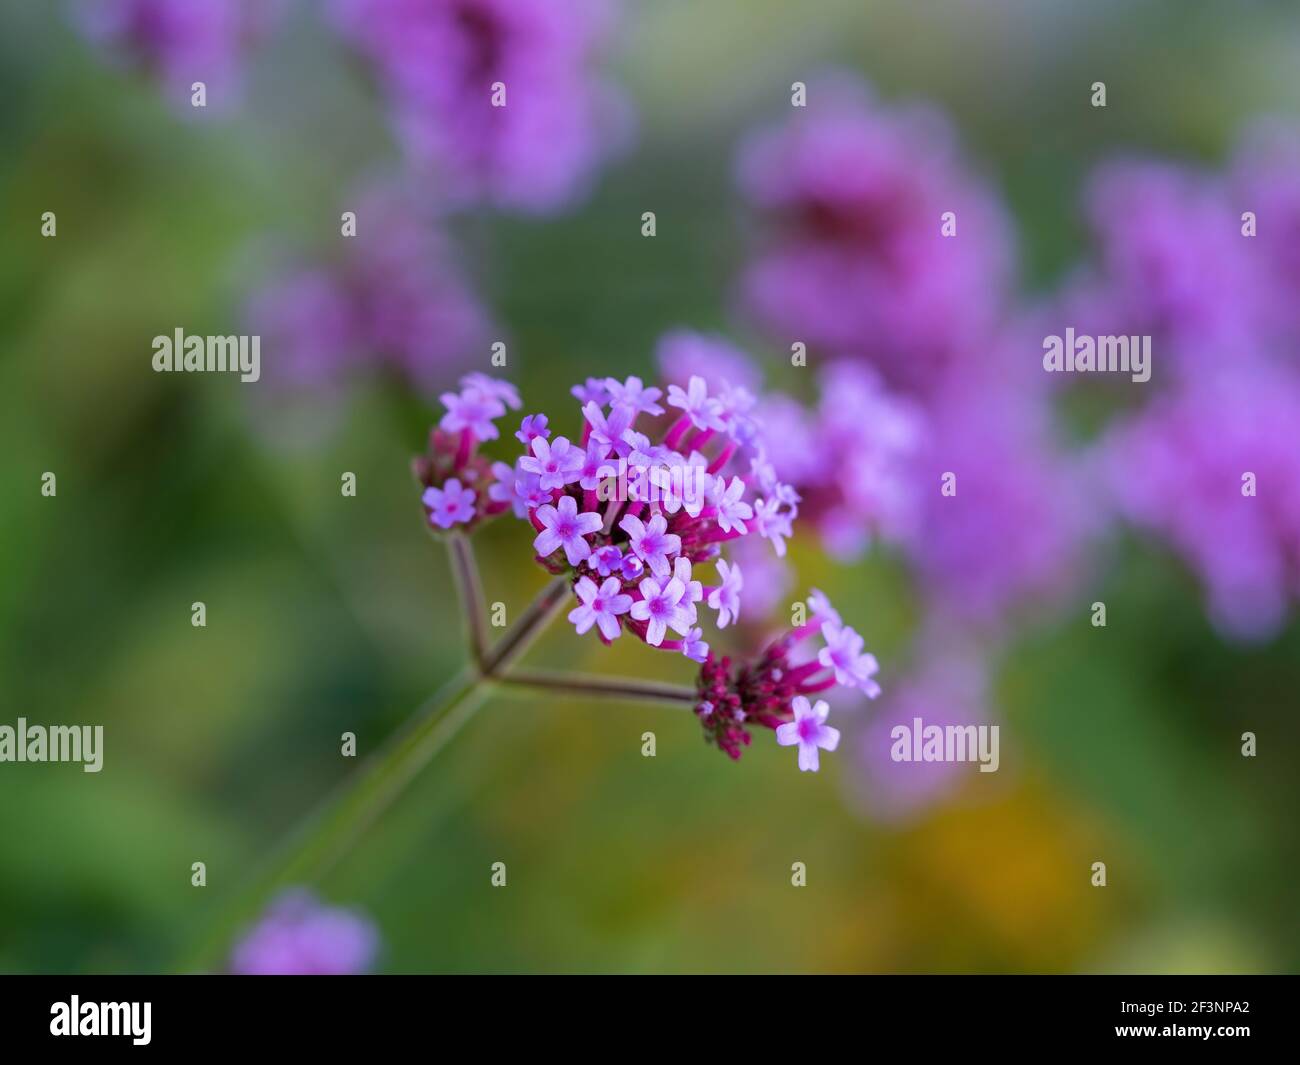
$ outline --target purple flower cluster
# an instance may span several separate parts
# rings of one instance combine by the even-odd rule
[[[945,119],[920,107],[886,108],[855,76],[836,73],[809,84],[808,106],[780,125],[757,133],[744,145],[736,165],[741,192],[766,222],[763,244],[741,278],[741,299],[755,318],[786,346],[798,340],[828,356],[850,355],[871,361],[892,385],[927,392],[955,361],[978,351],[982,341],[996,325],[1013,268],[1010,233],[1000,203],[967,172]],[[955,235],[944,235],[945,215],[952,217]]]
[[[384,370],[428,392],[449,367],[464,363],[470,351],[487,345],[489,318],[456,266],[457,255],[409,188],[385,182],[364,190],[356,200],[357,233],[343,241],[344,254],[330,264],[292,267],[260,289],[247,307],[250,330],[262,336],[269,377],[285,385],[330,386],[360,371]]]
[[[449,203],[483,202],[527,212],[550,212],[568,204],[584,191],[593,172],[620,142],[627,119],[620,97],[593,70],[595,54],[611,33],[613,8],[606,0],[333,0],[334,21],[341,34],[372,64],[390,105],[396,129],[412,160],[432,170]]]
[[[294,889],[283,894],[272,904],[262,918],[235,946],[231,958],[231,970],[238,975],[346,975],[362,973],[370,967],[378,950],[379,938],[373,923],[361,914],[348,909],[325,906],[307,889]]]
[[[1241,639],[1260,639],[1273,635],[1284,624],[1290,603],[1300,598],[1300,368],[1260,367],[1248,374],[1221,373],[1156,398],[1147,408],[1114,426],[1102,445],[1106,468],[1122,514],[1132,522],[1165,538],[1197,574],[1205,586],[1211,620],[1227,635]]]
[[[218,108],[229,103],[239,90],[245,53],[267,35],[283,5],[276,0],[91,0],[74,8],[75,19],[87,37],[123,63],[144,69],[161,83],[170,102],[187,113],[195,113],[191,105],[191,86],[202,81],[207,89],[207,107]]]

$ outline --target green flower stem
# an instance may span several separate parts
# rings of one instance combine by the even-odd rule
[[[666,702],[693,707],[699,698],[695,690],[682,686],[631,679],[577,674],[554,674],[520,671],[513,671],[496,678],[496,683],[503,686],[540,691],[557,691],[587,697],[626,699],[645,702]]]
[[[481,668],[468,666],[421,706],[404,727],[352,775],[332,797],[286,842],[235,904],[225,911],[183,967],[187,972],[220,967],[235,934],[258,915],[277,892],[290,885],[316,882],[338,863],[423,768],[442,750],[484,701],[492,686],[493,674],[520,655],[553,618],[569,592],[569,581],[558,577],[549,584],[490,653]]]

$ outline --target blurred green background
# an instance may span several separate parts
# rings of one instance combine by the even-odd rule
[[[372,751],[464,658],[445,556],[424,530],[407,463],[437,416],[435,404],[387,383],[358,384],[344,400],[284,413],[236,381],[151,373],[149,339],[180,324],[192,332],[238,332],[247,249],[261,241],[330,241],[344,196],[398,156],[376,101],[339,46],[302,7],[252,60],[245,102],[234,114],[179,118],[146,80],[112,68],[70,29],[59,4],[0,0],[0,662],[3,720],[105,724],[105,769],[0,764],[0,970],[129,971],[171,968],[276,844],[354,765],[338,755],[343,730]],[[793,755],[763,736],[737,766],[703,744],[695,720],[677,710],[526,697],[491,701],[322,886],[325,897],[363,906],[381,926],[384,971],[1018,971],[1295,971],[1298,967],[1300,625],[1253,651],[1226,647],[1207,625],[1192,578],[1154,547],[1123,542],[1094,596],[1107,602],[1111,624],[1099,635],[1083,610],[1016,643],[996,677],[1004,740],[998,787],[958,796],[904,826],[872,824],[847,801],[848,759],[828,756],[819,775],[796,773]],[[1076,197],[1087,168],[1120,148],[1215,160],[1252,115],[1300,112],[1300,20],[1295,3],[657,1],[631,4],[612,71],[636,105],[638,141],[575,213],[541,221],[477,214],[452,223],[471,278],[506,336],[527,409],[578,420],[567,386],[591,374],[651,372],[653,339],[670,326],[728,329],[730,288],[744,251],[743,214],[731,187],[731,155],[744,132],[788,107],[789,84],[833,62],[861,69],[887,97],[928,98],[950,112],[973,158],[1003,188],[1019,227],[1028,293],[1046,290],[1084,249]],[[837,568],[806,538],[794,548],[801,586],[827,586],[882,660],[882,683],[915,621],[897,570],[887,559]],[[608,652],[557,625],[533,661],[689,681],[691,669],[624,640]],[[544,582],[519,524],[501,521],[483,533],[487,595],[517,613]],[[1109,108],[1087,106],[1092,81],[1108,82]],[[641,211],[658,212],[658,239],[639,237]],[[490,864],[509,866],[509,889],[489,888]],[[44,210],[58,212],[58,239],[38,235]],[[1108,862],[1109,887],[1089,886],[1094,860]],[[1258,733],[1259,757],[1242,759],[1239,735]],[[341,472],[358,474],[358,498],[339,496]],[[208,887],[190,887],[190,864],[207,862]],[[808,888],[789,885],[794,860],[808,863]],[[644,730],[657,732],[658,758],[640,756]],[[190,627],[193,601],[207,603],[207,628]],[[39,494],[44,471],[58,473],[58,497]]]

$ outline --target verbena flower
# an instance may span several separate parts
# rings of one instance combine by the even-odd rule
[[[801,771],[819,771],[819,749],[834,751],[839,745],[840,731],[825,724],[830,707],[823,699],[811,704],[805,696],[795,696],[791,702],[795,720],[779,725],[776,730],[776,741],[783,746],[798,746],[798,764]]]
[[[1154,398],[1147,408],[1114,424],[1101,445],[1108,482],[1124,518],[1167,541],[1203,583],[1211,619],[1222,632],[1237,639],[1260,640],[1276,634],[1300,593],[1300,384],[1300,371],[1280,366],[1245,374],[1221,373]]]
[[[546,213],[566,207],[585,192],[595,171],[626,139],[628,112],[620,93],[595,73],[595,61],[612,28],[613,4],[600,0],[441,0],[419,3],[408,0],[333,0],[334,22],[341,34],[372,64],[388,102],[396,131],[410,159],[433,172],[443,195],[455,204],[487,203],[520,211]],[[492,106],[495,84],[504,85],[506,106]]]
[[[277,897],[260,921],[235,945],[231,959],[232,972],[244,975],[346,975],[364,972],[370,967],[378,950],[379,938],[373,923],[356,911],[324,905],[307,889],[293,889]]]
[[[422,500],[429,523],[441,530],[463,525],[468,531],[484,518],[512,510],[521,518],[551,495],[540,487],[538,476],[486,457],[478,451],[480,442],[500,437],[495,422],[506,414],[507,405],[517,409],[521,405],[512,385],[478,374],[469,374],[461,379],[461,390],[442,394],[445,412],[436,429],[431,432],[426,453],[414,459],[412,466],[416,479],[423,487]]]
[[[923,107],[886,107],[852,74],[835,73],[808,83],[808,105],[780,124],[757,133],[744,143],[736,166],[742,194],[766,222],[763,239],[740,281],[741,298],[756,320],[785,346],[797,339],[832,356],[848,355],[872,362],[892,385],[928,393],[956,362],[980,356],[983,339],[1001,316],[1013,270],[1011,231],[1001,204],[972,174],[958,152],[953,134],[943,117]],[[956,216],[956,236],[942,235],[944,213]]]
[[[284,5],[275,0],[87,0],[73,7],[74,19],[86,36],[123,63],[142,68],[161,83],[170,103],[181,113],[196,115],[205,113],[191,105],[192,83],[203,82],[206,88],[206,108],[218,110],[228,106],[239,92],[246,53],[268,34]]]
[[[824,728],[826,711],[811,707],[807,698],[840,686],[858,690],[873,699],[881,693],[873,678],[877,668],[874,656],[862,653],[862,640],[854,630],[842,624],[824,596],[816,592],[817,608],[808,621],[771,641],[755,657],[736,663],[728,656],[708,655],[697,680],[698,700],[695,711],[708,739],[735,760],[751,742],[751,727],[776,729],[793,724],[778,736],[779,743],[800,743],[800,769],[818,769],[817,748],[832,750],[838,741],[838,731]],[[811,653],[808,644],[820,638],[825,644]]]
[[[300,388],[336,387],[355,375],[393,374],[428,393],[447,376],[448,368],[463,365],[470,351],[485,345],[489,334],[488,316],[457,266],[458,257],[413,188],[394,182],[379,182],[360,191],[349,205],[357,215],[357,233],[326,261],[293,261],[259,288],[246,309],[249,330],[263,337],[263,350],[276,352],[267,367],[268,377],[282,385]]]

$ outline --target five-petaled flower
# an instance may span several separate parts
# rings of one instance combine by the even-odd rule
[[[662,514],[653,516],[648,524],[633,515],[625,515],[618,526],[628,534],[632,551],[650,567],[652,573],[660,577],[666,576],[670,571],[669,556],[678,553],[682,547],[679,535],[666,533],[666,519]]]
[[[440,397],[447,410],[440,422],[440,428],[451,433],[467,430],[480,440],[494,440],[499,434],[493,420],[505,415],[505,406],[501,400],[477,387],[470,384],[459,393],[445,393]]]
[[[819,748],[834,752],[840,740],[840,731],[825,724],[829,711],[829,706],[823,699],[811,704],[806,696],[795,696],[791,702],[795,720],[779,725],[776,730],[776,740],[782,746],[798,745],[798,764],[801,771],[819,771]]]
[[[425,506],[429,508],[430,521],[441,528],[446,529],[456,524],[470,522],[475,515],[474,503],[476,496],[473,490],[463,487],[458,479],[450,478],[441,488],[428,487],[421,498]]]
[[[584,452],[573,446],[567,438],[561,436],[550,442],[540,436],[535,436],[531,443],[533,456],[521,458],[520,465],[523,470],[537,474],[540,478],[540,487],[545,490],[561,489],[567,484],[579,479],[585,460]]]
[[[569,565],[574,566],[590,556],[590,546],[584,537],[598,530],[602,524],[601,516],[594,512],[578,513],[576,500],[571,496],[560,497],[558,505],[545,504],[537,507],[534,513],[543,527],[532,544],[540,557],[548,556],[562,547]]]
[[[696,428],[702,430],[724,430],[726,425],[722,415],[722,407],[717,399],[709,396],[706,382],[702,377],[695,375],[690,378],[688,389],[684,390],[676,385],[669,385],[667,404],[682,410]]]
[[[632,596],[622,593],[622,582],[618,577],[610,576],[598,587],[590,577],[583,576],[575,585],[574,589],[581,603],[568,614],[568,620],[574,623],[577,633],[584,634],[595,624],[606,642],[610,642],[620,634],[618,615],[627,613],[633,605]]]
[[[822,622],[821,631],[827,645],[819,651],[818,660],[821,665],[834,670],[836,683],[845,687],[857,687],[870,697],[875,698],[880,692],[879,686],[872,678],[878,670],[878,664],[874,655],[863,652],[864,640],[856,631],[835,621]]]
[[[682,602],[686,594],[686,587],[681,581],[674,578],[662,585],[653,577],[645,577],[638,587],[642,599],[633,604],[630,612],[633,619],[648,623],[646,642],[652,646],[658,646],[663,642],[668,627],[684,637],[690,630],[690,614]]]
[[[718,612],[717,624],[720,629],[724,628],[734,620],[738,620],[740,609],[740,592],[743,588],[743,578],[739,565],[720,559],[716,565],[722,583],[711,589],[707,599],[708,606]]]

